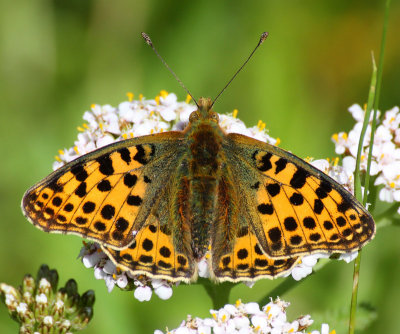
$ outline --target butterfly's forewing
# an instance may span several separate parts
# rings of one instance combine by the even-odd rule
[[[298,257],[283,259],[273,259],[267,256],[260,246],[258,240],[250,223],[250,217],[248,207],[242,192],[238,192],[239,188],[232,183],[231,169],[229,165],[224,168],[222,175],[224,176],[219,180],[217,208],[217,218],[211,238],[211,243],[212,257],[211,262],[212,272],[218,282],[227,281],[235,282],[240,281],[251,281],[263,278],[272,278],[284,275],[287,272],[299,261]]]
[[[152,206],[171,173],[175,170],[182,152],[179,145],[183,134],[179,132],[169,132],[160,134],[140,137],[109,145],[79,158],[64,166],[27,191],[22,202],[22,209],[29,220],[36,226],[44,231],[79,235],[117,249],[120,249],[132,243],[134,237],[132,231],[139,231],[149,214]]]
[[[331,253],[336,252],[349,252],[359,249],[375,235],[375,225],[372,218],[366,209],[346,190],[336,182],[322,172],[295,156],[281,149],[239,134],[228,134],[224,147],[228,162],[232,172],[233,183],[239,188],[238,192],[243,194],[251,218],[249,222],[263,250],[273,258],[285,258],[297,255],[319,252]]]

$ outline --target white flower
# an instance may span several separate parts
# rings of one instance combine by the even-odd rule
[[[321,329],[321,334],[329,334],[329,325],[327,324],[322,324]]]
[[[394,131],[398,129],[400,124],[400,119],[399,108],[397,107],[395,107],[390,110],[386,111],[384,116],[383,125],[388,129],[392,131]]]
[[[159,298],[164,300],[169,299],[172,295],[172,289],[165,281],[158,279],[153,279],[151,283],[155,293]]]
[[[55,310],[62,310],[64,307],[64,302],[61,300],[57,300],[57,302],[53,305],[55,306]]]
[[[114,263],[110,260],[107,260],[103,268],[104,272],[110,275],[114,274],[115,272],[116,274],[116,267]]]
[[[349,263],[353,261],[358,255],[358,251],[353,251],[355,252],[347,253],[340,254],[339,259],[339,260],[343,260],[347,263]]]
[[[327,254],[320,253],[316,253],[311,255],[305,256],[302,257],[300,262],[296,265],[294,267],[291,272],[292,277],[297,281],[298,281],[304,278],[312,273],[312,269],[313,267],[317,262],[319,258],[325,258],[330,256]]]
[[[94,251],[94,252],[83,256],[82,259],[82,261],[84,265],[86,268],[90,268],[95,266],[99,263],[101,259],[105,258],[105,254],[102,252],[98,251]]]
[[[53,320],[52,316],[45,316],[43,319],[43,323],[46,325],[50,326],[53,325]]]
[[[109,294],[113,289],[116,283],[116,282],[112,275],[106,275],[104,278]]]
[[[128,283],[128,279],[125,274],[122,274],[117,276],[116,284],[121,288],[125,288],[126,287]]]
[[[134,297],[140,301],[148,301],[151,299],[152,291],[150,287],[146,286],[140,286],[136,288],[134,292]]]
[[[47,304],[48,300],[47,301],[47,296],[43,293],[40,294],[35,296],[37,297],[35,297],[36,303],[41,304]]]
[[[71,326],[71,322],[67,319],[65,320],[61,323],[61,326],[66,329],[69,329]]]
[[[26,313],[28,309],[28,305],[26,303],[22,302],[21,303],[20,302],[16,308],[17,312],[22,316]]]
[[[47,279],[43,278],[41,278],[39,282],[39,288],[42,289],[47,289],[51,288],[51,284],[49,283]]]
[[[282,334],[293,333],[304,334],[306,330],[313,322],[309,315],[303,316],[291,322],[286,319],[286,309],[290,304],[278,299],[269,303],[263,307],[263,313],[257,303],[242,304],[239,300],[235,305],[228,304],[219,310],[209,310],[214,319],[208,318],[202,319],[197,317],[193,320],[191,316],[188,316],[186,321],[183,321],[178,328],[167,331],[171,334],[184,333],[197,333],[208,334],[213,333],[234,334],[267,333]],[[153,333],[158,334],[164,333],[158,330]],[[249,309],[252,313],[245,311]],[[302,330],[298,331],[301,325]],[[319,334],[319,332],[314,333]]]
[[[210,276],[209,264],[206,258],[205,257],[199,261],[198,264],[198,271],[199,277],[205,278],[209,278]]]

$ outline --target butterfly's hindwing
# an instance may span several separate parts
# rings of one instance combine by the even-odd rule
[[[375,226],[371,216],[353,196],[327,175],[293,155],[281,149],[238,134],[229,134],[226,149],[230,150],[232,156],[229,162],[234,175],[242,176],[249,184],[244,184],[238,179],[234,183],[246,188],[241,190],[245,195],[248,203],[253,203],[254,207],[250,210],[253,214],[253,220],[252,224],[261,247],[270,256],[276,258],[285,258],[295,255],[309,254],[315,252],[339,253],[355,251],[374,236]]]
[[[178,132],[137,138],[113,144],[81,157],[73,161],[54,172],[41,182],[28,190],[23,199],[22,207],[25,214],[33,224],[48,232],[53,232],[77,234],[115,248],[123,248],[133,241],[132,230],[139,230],[149,214],[152,202],[168,179],[170,173],[174,171],[179,157],[182,153],[178,141],[182,138],[182,134]]]
[[[187,177],[187,163],[185,159],[181,159],[178,167],[171,175],[159,192],[151,208],[151,212],[143,226],[137,233],[133,243],[127,248],[120,250],[115,250],[103,246],[103,249],[118,267],[130,271],[132,275],[147,274],[152,277],[168,279],[174,281],[189,281],[196,278],[196,267],[191,246],[191,227],[188,218],[188,201],[189,191]]]
[[[130,272],[134,275],[146,274],[151,277],[167,279],[171,281],[184,281],[189,282],[195,274],[195,264],[192,258],[188,254],[180,253],[174,245],[173,238],[174,236],[170,225],[161,226],[159,221],[155,216],[150,215],[145,225],[137,234],[133,243],[127,248],[120,250],[114,250],[108,247],[102,246],[103,251],[108,255],[119,268]]]
[[[299,261],[297,257],[285,259],[273,259],[267,256],[262,249],[252,228],[247,210],[241,194],[237,192],[237,188],[230,183],[231,177],[229,169],[227,167],[222,174],[223,176],[219,182],[218,197],[218,219],[212,234],[212,271],[217,281],[252,281],[263,278],[272,278],[284,275],[288,271]]]

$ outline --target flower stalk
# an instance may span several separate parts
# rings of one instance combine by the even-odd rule
[[[365,207],[367,204],[371,166],[372,161],[373,149],[377,119],[377,112],[379,105],[379,98],[381,86],[384,54],[389,14],[390,0],[386,0],[384,24],[382,35],[379,63],[378,69],[376,66],[374,58],[372,56],[373,70],[367,107],[363,127],[362,134],[360,138],[357,157],[355,177],[355,183],[360,181],[360,162],[364,136],[369,123],[371,111],[373,107],[373,118],[371,128],[371,135],[365,180],[363,196],[361,198],[361,191],[357,191],[362,187],[355,185],[356,197],[361,201]],[[349,334],[354,334],[356,326],[356,315],[359,280],[361,261],[361,249],[354,263],[352,296],[350,308],[349,329]]]

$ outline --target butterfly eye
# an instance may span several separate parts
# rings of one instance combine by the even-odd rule
[[[199,120],[199,115],[198,111],[195,111],[191,113],[189,117],[189,121],[192,122]]]
[[[209,117],[209,119],[217,123],[219,122],[219,117],[217,113],[215,112],[210,112]]]

